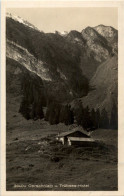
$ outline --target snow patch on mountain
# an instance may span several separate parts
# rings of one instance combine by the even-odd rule
[[[67,35],[69,33],[67,31],[63,31],[59,33],[62,35]]]
[[[61,31],[63,32],[57,31],[53,32],[56,34],[62,35],[60,36],[64,36],[68,35],[68,32],[66,31]]]
[[[12,15],[11,13],[7,13],[6,16],[7,17],[12,19],[27,26],[34,29],[39,31],[38,28],[37,28],[33,25],[28,22],[20,17],[21,16]]]

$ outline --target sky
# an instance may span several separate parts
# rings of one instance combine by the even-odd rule
[[[29,22],[38,28],[38,29],[47,33],[48,32],[61,31],[59,32],[74,30],[81,31],[88,26],[93,27],[102,24],[107,26],[111,26],[117,29],[118,29],[118,15],[117,8],[111,7],[105,7],[99,8],[101,7],[94,8],[96,7],[89,8],[81,7],[83,8],[76,7],[78,8],[66,7],[67,8],[62,7],[64,8],[15,8],[7,9],[7,12],[21,17]]]

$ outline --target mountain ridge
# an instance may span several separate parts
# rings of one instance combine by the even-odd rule
[[[117,56],[118,46],[117,42],[118,36],[117,30],[112,27],[101,25],[94,27],[88,27],[84,29],[80,32],[73,30],[62,36],[60,32],[50,33],[45,33],[34,28],[30,28],[27,24],[18,22],[18,21],[13,19],[13,17],[7,17],[6,29],[7,43],[7,66],[12,63],[11,59],[19,63],[29,71],[35,74],[36,76],[41,78],[41,83],[43,83],[44,98],[49,103],[52,99],[63,104],[69,104],[75,100],[73,105],[74,107],[77,99],[81,99],[82,105],[87,106],[91,109],[98,109],[97,104],[99,96],[104,98],[99,102],[102,106],[100,110],[105,108],[110,115],[113,103],[117,105],[117,70],[113,70],[114,66],[117,65]],[[115,79],[116,88],[113,88],[111,81],[112,79],[105,83],[107,75],[111,76],[111,73]],[[109,92],[112,88],[112,94],[107,93],[105,96],[102,96],[102,89],[104,94],[104,92],[107,87]],[[39,100],[41,95],[40,94],[39,89],[38,94]],[[29,95],[33,91],[30,86],[30,90]],[[26,92],[27,99],[30,99]],[[96,89],[97,95],[95,93],[94,87]],[[30,100],[30,104],[33,104],[32,100]],[[106,106],[111,105],[111,108]],[[107,86],[109,83],[110,87]],[[23,91],[23,96],[25,93]],[[46,105],[47,108],[47,102]]]

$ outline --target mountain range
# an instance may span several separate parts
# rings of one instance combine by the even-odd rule
[[[7,100],[11,98],[19,97],[19,106],[26,100],[25,104],[30,106],[30,110],[32,111],[33,106],[40,108],[48,108],[49,103],[53,101],[62,105],[69,105],[73,111],[80,102],[83,107],[89,107],[89,110],[97,110],[102,111],[104,108],[110,117],[114,104],[117,108],[118,88],[118,31],[110,26],[99,25],[95,27],[88,27],[79,32],[75,30],[68,32],[61,33],[57,31],[54,33],[45,33],[39,30],[33,25],[19,17],[12,16],[11,14],[7,14],[6,19],[6,72],[7,94]]]

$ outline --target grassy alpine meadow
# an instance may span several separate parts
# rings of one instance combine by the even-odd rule
[[[35,121],[31,120],[26,120],[20,115],[22,114],[16,112],[16,108],[15,106],[12,114],[12,110],[8,110],[7,117],[9,117],[9,122],[7,122],[7,133],[6,150],[7,166],[6,170],[7,174],[7,190],[10,191],[15,190],[13,191],[33,190],[37,191],[46,190],[57,190],[61,191],[66,190],[84,190],[82,191],[95,190],[99,191],[101,190],[108,191],[117,190],[117,145],[117,130],[109,130],[99,129],[92,132],[92,136],[98,143],[98,147],[85,147],[63,146],[62,144],[55,140],[55,136],[60,132],[66,131],[72,129],[72,125],[68,126],[62,124],[55,125],[51,125],[47,122],[43,120],[39,120]]]

